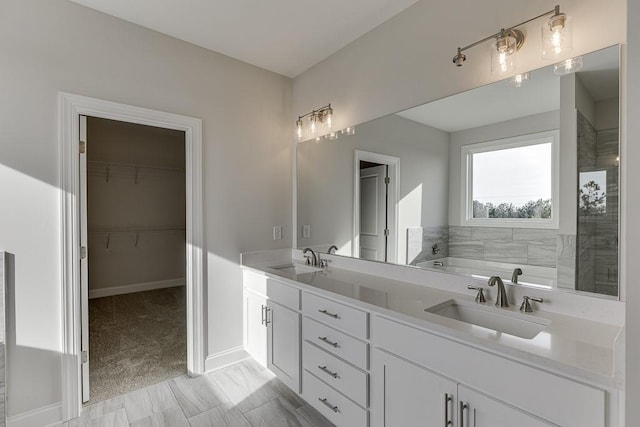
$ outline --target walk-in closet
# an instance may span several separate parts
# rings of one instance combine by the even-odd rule
[[[185,241],[185,132],[111,120],[88,117],[86,123],[86,230],[88,245],[88,318],[89,402],[96,402],[186,373]]]

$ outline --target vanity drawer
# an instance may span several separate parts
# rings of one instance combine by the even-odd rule
[[[353,364],[362,369],[368,369],[368,344],[304,316],[303,321],[303,339],[314,344],[323,349]]]
[[[286,307],[298,311],[300,308],[300,290],[294,287],[252,272],[244,270],[243,273],[243,283],[244,287],[254,292],[267,297],[272,300]]]
[[[324,382],[336,389],[363,407],[367,408],[367,398],[368,374],[341,360],[306,341],[303,344],[303,368],[314,374]]]
[[[367,410],[363,409],[315,377],[307,371],[303,371],[303,398],[324,416],[338,427],[367,427],[368,415]]]
[[[304,292],[302,299],[303,313],[329,325],[347,332],[357,337],[365,339],[368,338],[368,313],[325,298],[320,297],[310,293]]]

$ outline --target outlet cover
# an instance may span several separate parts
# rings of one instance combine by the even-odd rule
[[[282,226],[274,226],[273,229],[273,240],[281,240],[282,238]]]
[[[310,238],[310,225],[303,225],[303,230],[302,237],[305,238]]]

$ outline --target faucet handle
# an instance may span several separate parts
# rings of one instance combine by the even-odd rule
[[[476,302],[481,303],[485,303],[486,299],[484,293],[484,288],[475,286],[467,285],[467,289],[472,290],[476,290],[477,292],[475,299]]]
[[[307,265],[311,265],[311,256],[307,255],[304,255],[305,260],[306,258],[305,264]]]
[[[331,261],[332,260],[324,259],[320,259],[319,262],[319,266],[320,268],[324,268],[328,267],[328,265]]]
[[[542,303],[544,300],[541,298],[525,296],[523,296],[523,301],[520,307],[520,311],[526,313],[530,313],[534,311],[530,303],[530,300],[535,302]]]

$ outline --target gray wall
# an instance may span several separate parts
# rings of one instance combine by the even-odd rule
[[[87,124],[88,196],[88,225],[89,297],[99,290],[118,288],[115,292],[126,293],[128,285],[133,285],[170,280],[172,284],[184,283],[185,271],[185,137],[184,132],[90,117]],[[117,165],[131,165],[150,166],[155,168],[131,168]],[[134,229],[141,230],[155,229],[159,231],[121,232]],[[110,163],[107,181],[107,167],[102,163]]]
[[[354,150],[362,150],[400,158],[399,230],[399,263],[406,259],[406,231],[407,227],[446,225],[447,217],[448,179],[448,134],[444,132],[395,115],[391,115],[357,127],[355,135],[342,137],[336,141],[323,140],[318,143],[308,141],[297,145],[298,247],[336,244],[341,249],[338,253],[350,256],[353,224]],[[311,226],[311,239],[302,239],[302,228],[305,224]]]
[[[242,345],[242,292],[239,256],[241,251],[290,247],[291,241],[291,156],[291,83],[290,79],[63,0],[8,0],[0,2],[0,55],[3,59],[0,74],[0,183],[0,199],[7,208],[0,210],[0,249],[14,252],[16,261],[15,323],[8,325],[16,332],[16,344],[8,349],[9,416],[60,402],[61,398],[61,310],[60,205],[58,141],[58,90],[200,118],[203,122],[204,203],[206,276],[205,281],[206,352],[210,356]],[[272,242],[271,226],[284,226],[284,240]]]

